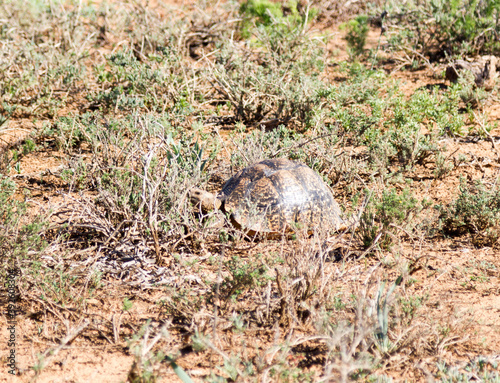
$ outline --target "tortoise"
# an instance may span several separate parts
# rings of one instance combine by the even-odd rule
[[[296,227],[305,227],[308,231],[312,231],[316,228],[332,228],[337,230],[346,227],[341,216],[341,211],[330,189],[316,172],[304,164],[286,159],[281,158],[264,160],[243,169],[225,183],[220,192],[216,195],[199,189],[191,189],[190,194],[191,201],[205,213],[218,208],[228,215],[232,224],[238,229],[243,228],[250,236],[257,233],[274,234],[281,234],[293,232]]]

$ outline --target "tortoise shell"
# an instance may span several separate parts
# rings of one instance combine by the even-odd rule
[[[268,233],[278,233],[291,232],[293,228],[306,226],[308,230],[312,230],[316,227],[330,227],[336,229],[340,228],[343,223],[340,207],[334,199],[332,192],[319,175],[306,165],[285,159],[272,159],[262,161],[241,170],[224,185],[218,197],[222,202],[222,207],[225,212],[230,214],[231,221],[237,227],[242,227],[250,231]]]

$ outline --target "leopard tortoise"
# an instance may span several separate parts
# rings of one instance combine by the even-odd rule
[[[309,232],[321,228],[340,229],[346,227],[341,216],[341,210],[334,198],[330,189],[316,172],[304,164],[282,158],[264,160],[243,169],[225,183],[222,189],[217,195],[198,189],[191,189],[190,194],[191,201],[205,213],[215,209],[220,209],[228,215],[233,225],[237,228],[242,228],[251,234],[256,233],[279,234],[288,233],[299,227],[306,227]]]

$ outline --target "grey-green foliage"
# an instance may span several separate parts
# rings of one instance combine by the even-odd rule
[[[469,232],[474,243],[479,246],[489,246],[497,244],[500,237],[500,188],[496,185],[491,188],[488,188],[480,182],[473,185],[468,185],[462,181],[459,190],[459,194],[457,199],[446,205],[440,205],[436,207],[440,213],[439,219],[443,232],[449,235],[462,235]]]
[[[362,213],[359,225],[359,232],[364,245],[368,247],[375,243],[379,244],[382,249],[389,249],[401,228],[407,229],[415,215],[422,209],[422,205],[406,188],[403,192],[399,193],[394,189],[383,190],[382,196],[372,195]]]
[[[83,298],[81,297],[75,297],[75,290],[78,286],[79,278],[77,275],[71,275],[61,266],[57,266],[53,269],[44,267],[43,265],[39,266],[30,262],[30,266],[27,270],[33,278],[40,282],[37,287],[40,287],[40,298],[45,301],[50,302],[54,302],[61,305],[69,305],[82,302]]]
[[[389,33],[389,44],[393,49],[410,48],[416,50],[426,56],[439,57],[445,54],[472,55],[490,53],[494,54],[500,52],[500,45],[497,38],[500,31],[499,15],[500,9],[500,3],[496,0],[479,1],[475,0],[432,0],[420,1],[412,0],[403,2],[391,0],[383,3],[384,8],[377,7],[373,9],[375,14],[379,14],[384,10],[388,12],[385,21],[385,26]]]
[[[168,231],[190,216],[186,214],[187,204],[186,194],[188,189],[202,182],[206,175],[205,168],[208,161],[212,161],[218,152],[218,145],[205,139],[203,144],[196,137],[196,133],[188,134],[172,127],[168,119],[161,119],[151,116],[104,119],[100,113],[90,113],[71,119],[64,119],[63,126],[70,125],[73,129],[60,130],[61,133],[74,134],[77,130],[80,136],[89,146],[92,153],[92,163],[85,166],[84,170],[88,175],[83,186],[96,188],[98,193],[95,203],[100,206],[111,224],[127,227],[137,220],[143,222],[142,229],[150,230],[152,225],[158,230],[162,229]],[[73,169],[74,176],[78,176],[77,169]]]
[[[254,26],[272,29],[278,28],[284,31],[299,26],[305,22],[305,15],[300,15],[298,9],[298,3],[295,1],[289,1],[283,4],[266,0],[247,0],[241,4],[239,11],[243,18],[241,25],[241,33],[244,38],[250,38],[253,31]],[[284,16],[284,9],[288,10],[288,14]]]
[[[177,38],[184,33],[186,22],[178,19],[176,24],[168,18],[162,18],[147,8],[137,6],[132,13],[129,7],[110,3],[96,5],[77,4],[58,6],[47,0],[34,2],[13,1],[5,3],[0,9],[0,19],[5,21],[0,30],[0,56],[4,58],[0,63],[0,94],[3,101],[0,110],[3,115],[40,115],[52,117],[61,109],[76,101],[80,110],[91,107],[120,110],[143,109],[151,111],[162,111],[180,104],[185,107],[187,95],[192,100],[195,96],[186,81],[190,73],[180,64],[184,51],[178,49]],[[100,47],[109,46],[112,39],[119,40],[122,48],[105,57],[97,53]],[[92,103],[81,103],[81,98],[89,97]]]
[[[46,224],[41,217],[35,216],[30,221],[26,221],[27,203],[19,200],[19,193],[16,197],[17,188],[15,183],[7,177],[0,176],[0,247],[2,250],[2,264],[6,267],[13,266],[12,262],[19,260],[27,255],[31,251],[38,251],[44,246],[44,242],[40,235]]]
[[[462,109],[462,100],[460,90],[463,86],[458,84],[443,92],[436,89],[419,89],[409,96],[400,91],[398,83],[392,83],[386,79],[382,72],[365,70],[360,64],[354,63],[349,67],[341,68],[349,76],[349,80],[339,85],[330,87],[319,94],[333,117],[356,145],[367,145],[371,163],[381,169],[395,164],[404,170],[410,170],[416,165],[435,161],[436,157],[444,149],[438,143],[439,137],[446,134],[461,135],[468,133],[464,128],[466,115]]]
[[[482,356],[478,356],[462,368],[451,366],[444,362],[438,362],[437,367],[438,371],[437,376],[442,383],[454,383],[469,382],[473,380],[478,380],[485,383],[500,383],[500,375],[498,372],[498,362],[487,357]]]
[[[168,108],[176,106],[180,109],[189,105],[187,99],[188,95],[186,90],[181,91],[185,81],[179,57],[180,53],[170,45],[167,47],[160,49],[139,60],[130,49],[121,50],[106,57],[106,63],[95,67],[95,74],[97,81],[103,89],[88,95],[88,99],[102,108],[124,110],[145,109],[151,111],[163,111]]]
[[[384,297],[385,282],[381,283],[381,284],[377,293],[376,304],[377,317],[378,325],[378,330],[375,335],[379,348],[385,353],[390,351],[392,345],[388,336],[389,325],[391,321],[390,322],[389,316],[389,312],[392,302],[392,295],[397,287],[401,284],[402,280],[401,275],[389,288],[387,292]]]
[[[68,92],[75,89],[75,85],[84,78],[85,68],[82,59],[86,54],[85,50],[95,41],[96,34],[89,33],[87,26],[81,20],[85,18],[92,19],[95,11],[91,8],[85,7],[66,11],[63,7],[51,6],[48,1],[32,2],[13,1],[4,4],[0,9],[0,19],[4,20],[0,35],[0,55],[5,58],[0,63],[0,85],[0,95],[3,101],[2,110],[15,107],[17,114],[43,114],[54,115],[58,109],[65,104]]]
[[[264,159],[278,157],[287,157],[291,159],[299,159],[303,160],[304,152],[302,148],[297,148],[296,146],[303,136],[303,135],[282,125],[271,131],[267,132],[263,129],[254,131],[240,135],[236,135],[234,141],[239,150],[232,152],[231,159],[232,165],[236,168],[240,168],[248,166]]]
[[[449,91],[450,98],[453,98],[457,104],[461,101],[465,104],[466,108],[470,110],[482,104],[490,97],[490,93],[482,87],[478,87],[475,82],[475,76],[471,72],[465,71],[460,73],[458,81],[450,86]]]
[[[300,124],[307,124],[317,100],[317,94],[325,85],[317,78],[323,69],[323,49],[317,40],[306,34],[299,27],[283,31],[279,29],[259,27],[256,31],[257,37],[256,41],[252,43],[261,53],[249,55],[232,41],[226,41],[220,45],[217,55],[216,63],[213,67],[211,73],[213,83],[223,98],[230,103],[237,118],[247,123],[254,123],[272,119],[280,119],[285,122],[293,118]]]

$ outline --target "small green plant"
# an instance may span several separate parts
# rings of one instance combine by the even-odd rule
[[[95,70],[97,79],[104,90],[97,92],[90,93],[87,97],[90,101],[106,109],[111,108],[118,110],[133,110],[142,109],[163,110],[167,107],[166,102],[171,105],[175,103],[159,94],[169,94],[164,86],[175,82],[177,78],[174,74],[177,62],[168,58],[177,56],[172,52],[165,52],[166,55],[156,55],[145,63],[138,60],[130,50],[122,50],[107,56],[107,65],[96,66]]]
[[[199,352],[203,351],[207,349],[207,344],[211,343],[210,342],[209,337],[206,335],[196,330],[194,334],[191,336],[191,340],[192,346],[194,351]]]
[[[128,299],[126,296],[123,300],[122,310],[126,312],[130,310],[133,306],[133,302]]]
[[[418,309],[422,306],[424,301],[426,297],[417,296],[409,297],[400,297],[399,301],[399,305],[401,309],[403,319],[408,323],[412,321],[414,318]]]
[[[345,39],[346,39],[348,46],[348,50],[351,60],[363,54],[367,35],[369,30],[368,21],[368,15],[360,15],[346,23],[341,25],[341,29],[345,29],[347,31]]]
[[[407,188],[401,193],[397,193],[395,189],[384,190],[380,197],[375,196],[371,198],[361,216],[360,225],[360,231],[362,240],[365,247],[369,247],[378,242],[381,248],[386,249],[390,248],[398,232],[403,228],[407,227],[415,214],[422,209],[417,199],[411,195]]]
[[[269,26],[273,23],[273,19],[283,18],[282,8],[280,3],[276,3],[268,0],[248,0],[241,5],[240,9],[240,13],[247,16],[247,18],[254,18],[256,26],[260,25]],[[249,36],[248,25],[243,25],[244,35]]]
[[[165,143],[169,146],[167,153],[167,157],[171,163],[172,161],[176,161],[181,168],[194,172],[203,172],[208,162],[212,161],[214,159],[216,151],[213,152],[209,157],[204,159],[204,148],[191,136],[182,137],[180,141],[177,144],[170,133],[165,139]]]
[[[270,278],[267,275],[267,270],[264,264],[260,262],[250,263],[245,261],[238,257],[235,256],[225,263],[230,273],[232,275],[224,279],[220,287],[222,293],[225,298],[234,298],[246,290],[263,284]]]
[[[389,310],[392,304],[391,298],[396,288],[401,284],[402,280],[402,276],[400,276],[388,290],[384,297],[385,281],[380,286],[377,294],[376,303],[377,316],[378,326],[378,330],[375,335],[376,335],[377,343],[382,352],[386,353],[390,351],[392,345],[388,336],[389,324]]]
[[[446,157],[442,153],[438,153],[436,157],[435,165],[435,169],[433,170],[434,176],[438,179],[442,179],[446,177],[455,167],[453,163]]]
[[[41,299],[48,302],[54,302],[63,306],[74,304],[78,304],[82,302],[82,298],[74,298],[74,290],[78,281],[78,277],[74,275],[70,275],[62,270],[60,269],[52,270],[49,268],[42,268],[39,273],[33,268],[30,270],[36,279],[39,280],[39,286],[42,292]]]
[[[497,245],[500,238],[500,189],[497,185],[488,190],[485,185],[479,182],[469,186],[462,180],[459,190],[459,195],[456,200],[444,206],[440,205],[436,207],[440,214],[439,219],[443,232],[448,235],[462,235],[468,232],[471,236],[472,242],[477,246],[490,246]]]
[[[169,335],[165,326],[161,328],[154,337],[151,337],[152,327],[149,320],[127,343],[130,350],[134,357],[134,361],[128,375],[127,380],[130,383],[152,383],[157,382],[159,375],[160,363],[166,358],[162,351],[153,352],[153,347],[163,339],[167,339]]]
[[[0,114],[0,128],[9,121],[10,115],[11,117],[12,112],[9,112],[5,110],[5,109],[9,107],[8,105],[3,105],[4,112]]]
[[[36,143],[32,140],[28,138],[29,139],[26,139],[24,144],[23,145],[23,151],[22,149],[23,155],[27,155],[28,154],[36,149]]]
[[[52,127],[45,129],[43,133],[47,136],[55,136],[57,147],[65,152],[69,152],[76,147],[80,146],[86,139],[86,130],[90,130],[96,125],[95,116],[93,113],[86,113],[82,115],[74,118],[70,117],[61,117],[55,121]]]
[[[235,313],[232,317],[231,320],[231,321],[233,324],[233,331],[235,331],[237,333],[244,333],[247,327],[247,325],[242,318],[242,316]]]
[[[243,17],[243,21],[241,25],[241,36],[248,39],[252,33],[252,26],[267,28],[272,29],[277,29],[281,32],[285,32],[300,26],[314,18],[318,11],[313,8],[305,11],[309,12],[300,14],[297,0],[291,0],[283,3],[266,0],[246,0],[240,7],[240,13]]]

